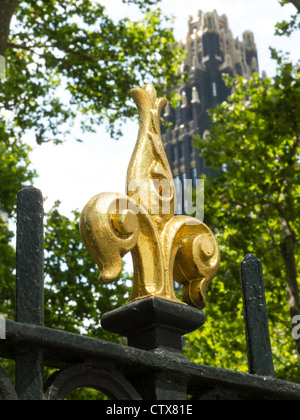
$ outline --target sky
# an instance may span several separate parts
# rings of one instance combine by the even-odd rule
[[[117,141],[111,139],[104,127],[99,127],[96,134],[86,135],[83,144],[75,141],[76,133],[68,139],[64,145],[58,146],[47,144],[38,147],[32,139],[28,140],[35,149],[31,154],[32,165],[37,171],[39,176],[35,183],[36,187],[41,189],[47,199],[45,203],[45,211],[49,210],[57,199],[61,201],[61,212],[69,217],[72,210],[78,209],[82,210],[86,203],[95,195],[102,192],[125,192],[125,183],[127,167],[137,138],[138,128],[137,123],[129,121],[124,127],[124,137]],[[270,58],[269,45],[285,51],[290,51],[293,59],[298,60],[300,40],[299,33],[290,38],[285,38],[274,37],[274,28],[276,23],[290,16],[295,10],[292,5],[283,8],[279,5],[277,0],[211,0],[207,1],[183,0],[162,0],[161,7],[165,13],[175,17],[175,35],[178,40],[185,40],[187,33],[187,23],[190,15],[197,16],[199,8],[205,12],[216,9],[219,14],[227,13],[232,34],[241,38],[243,31],[249,29],[254,32],[258,50],[260,71],[265,70],[269,76],[273,76],[275,71],[275,64]],[[116,20],[126,17],[134,19],[139,17],[139,13],[136,7],[124,5],[121,0],[100,0],[105,5],[110,16]]]

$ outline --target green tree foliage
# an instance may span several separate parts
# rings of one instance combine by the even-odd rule
[[[53,328],[86,335],[104,340],[126,344],[126,340],[119,335],[110,333],[102,329],[100,321],[103,315],[125,304],[129,297],[129,291],[132,279],[124,270],[117,282],[110,286],[101,286],[98,282],[99,271],[96,264],[83,244],[79,231],[79,223],[80,213],[74,210],[72,219],[59,214],[59,202],[57,202],[45,218],[45,259],[44,263],[45,271],[45,326]],[[67,396],[67,400],[104,400],[109,398],[98,391],[83,388],[74,391]],[[48,375],[54,372],[49,371]]]
[[[29,155],[30,148],[15,141],[9,142],[0,142],[0,209],[8,215],[6,216],[12,216],[14,212],[16,200],[16,193],[23,185],[31,182],[34,178],[35,172],[29,169],[30,164]]]
[[[29,153],[30,149],[26,145],[22,145],[20,142],[10,138],[5,131],[3,125],[0,120],[0,135],[2,139],[0,142],[0,313],[8,315],[12,315],[14,311],[14,288],[15,280],[14,276],[15,264],[15,252],[12,244],[13,234],[7,222],[14,216],[17,193],[25,184],[31,183],[36,173],[30,169]]]
[[[15,293],[14,289],[15,279],[14,273],[15,261],[15,251],[11,244],[11,242],[13,235],[8,228],[7,224],[0,215],[0,314],[7,316],[12,317],[14,313],[15,299]]]
[[[182,55],[175,42],[171,25],[172,20],[164,16],[160,9],[154,7],[160,0],[124,0],[124,3],[137,5],[141,12],[141,20],[134,22],[126,18],[116,23],[107,14],[101,3],[90,0],[47,0],[43,1],[23,0],[1,0],[0,5],[0,54],[6,57],[6,77],[0,80],[0,208],[9,219],[9,224],[0,217],[0,313],[13,319],[15,302],[15,253],[10,223],[14,223],[17,192],[24,186],[32,183],[36,174],[30,168],[29,149],[25,142],[25,133],[34,134],[38,145],[48,141],[62,142],[76,120],[80,122],[82,131],[93,131],[97,125],[106,123],[112,135],[119,136],[120,125],[125,119],[136,115],[135,108],[128,99],[128,93],[131,88],[145,80],[152,81],[160,78],[167,90],[182,77],[177,74]],[[100,324],[102,314],[124,304],[128,297],[128,284],[132,278],[124,273],[113,287],[102,287],[97,284],[97,267],[82,244],[78,228],[78,211],[71,220],[61,215],[56,205],[45,219],[45,324],[50,327],[62,329],[112,341],[121,341],[120,337],[104,332]]]
[[[52,210],[46,215],[45,232],[45,325],[49,327],[92,336],[96,338],[106,339],[110,341],[120,341],[120,337],[107,333],[101,328],[100,321],[104,314],[125,304],[129,297],[129,289],[132,278],[124,272],[120,277],[118,282],[111,286],[100,286],[98,283],[99,269],[82,242],[79,230],[79,212],[73,212],[72,220],[60,214],[58,201]]]
[[[100,1],[86,0],[2,0],[0,6],[0,54],[5,55],[7,65],[6,78],[0,81],[0,108],[14,112],[14,126],[10,134],[17,137],[16,126],[22,135],[28,131],[34,132],[38,144],[49,141],[61,142],[69,132],[76,117],[80,119],[82,132],[94,131],[97,126],[105,123],[109,129],[112,136],[119,137],[121,123],[127,118],[136,115],[135,108],[128,98],[128,93],[131,88],[144,81],[163,80],[165,88],[169,89],[181,79],[177,70],[182,61],[182,52],[178,48],[171,28],[171,19],[163,15],[161,9],[149,6],[158,4],[160,0],[124,0],[125,3],[138,5],[141,10],[141,20],[135,22],[125,18],[115,23],[107,14]],[[13,11],[14,21],[10,22],[12,4],[16,4]],[[5,25],[9,25],[9,32],[5,31]]]
[[[11,223],[14,219],[17,193],[23,186],[31,184],[36,174],[31,170],[28,155],[30,150],[24,141],[26,133],[35,134],[38,145],[51,140],[57,143],[62,142],[75,120],[80,121],[83,132],[94,130],[97,125],[106,123],[112,134],[118,135],[120,123],[126,118],[136,116],[136,109],[128,99],[128,90],[146,79],[150,81],[160,78],[167,90],[180,79],[177,73],[182,55],[175,42],[171,27],[172,20],[164,15],[156,6],[160,0],[123,0],[125,4],[136,5],[140,10],[141,19],[135,22],[125,18],[115,23],[107,14],[101,1],[85,0],[1,0],[0,5],[0,54],[6,57],[6,77],[0,80],[0,210],[4,211]],[[82,245],[77,226],[78,212],[71,221],[61,215],[56,207],[46,216],[46,257],[45,261],[46,285],[46,324],[71,331],[91,333],[99,337],[103,332],[99,326],[100,314],[110,310],[119,299],[124,302],[128,277],[124,274],[117,288],[95,289],[96,267]],[[13,235],[9,226],[0,218],[0,256],[1,312],[13,317],[15,260],[12,244]],[[95,307],[97,300],[101,301],[101,309]],[[113,291],[120,297],[112,298]],[[88,327],[81,325],[84,319]]]
[[[120,135],[120,122],[136,113],[128,98],[129,89],[145,80],[163,79],[166,90],[178,82],[177,70],[182,58],[170,28],[171,20],[154,7],[160,0],[124,0],[124,3],[138,5],[143,15],[137,23],[124,18],[117,23],[110,19],[101,3],[90,0],[0,0],[0,55],[5,55],[7,64],[6,78],[0,81],[0,207],[10,218],[14,217],[17,191],[34,180],[35,173],[29,169],[28,148],[23,142],[25,132],[34,133],[38,144],[50,141],[61,143],[79,115],[82,131],[92,131],[97,125],[105,122],[112,135]],[[214,115],[212,135],[201,142],[202,152],[211,166],[228,165],[215,181],[206,182],[206,222],[215,227],[223,256],[220,274],[209,291],[206,328],[193,334],[186,340],[186,354],[197,362],[246,371],[245,346],[238,264],[247,252],[254,252],[264,262],[273,347],[278,375],[286,379],[297,379],[297,360],[294,343],[291,337],[290,309],[286,295],[286,273],[283,250],[284,232],[290,233],[288,249],[299,267],[299,248],[296,235],[299,230],[299,167],[295,160],[299,147],[296,132],[299,128],[299,79],[290,64],[282,66],[275,81],[256,77],[250,81],[238,80],[230,102],[220,107]],[[78,211],[69,219],[61,215],[58,202],[45,218],[45,322],[47,326],[118,342],[119,337],[104,332],[99,324],[102,314],[122,305],[128,297],[129,276],[124,273],[113,287],[102,287],[97,284],[98,271],[94,262],[82,244],[78,229]],[[7,223],[0,217],[0,313],[13,318],[15,260],[11,232]],[[277,30],[287,31],[296,26],[292,24]]]
[[[299,71],[290,63],[284,63],[278,56],[279,65],[276,77],[272,80],[267,78],[263,80],[256,74],[249,80],[238,77],[235,81],[227,76],[227,84],[233,88],[233,95],[215,110],[210,112],[212,124],[210,133],[203,139],[198,138],[197,143],[208,165],[218,170],[216,178],[207,180],[205,188],[206,198],[206,223],[215,227],[222,254],[221,270],[209,293],[207,314],[210,326],[202,333],[196,332],[189,338],[187,348],[192,351],[193,346],[200,348],[199,361],[210,364],[242,370],[246,370],[244,329],[242,315],[241,291],[239,281],[239,263],[248,252],[254,253],[263,260],[272,340],[277,374],[286,379],[300,380],[297,365],[297,356],[300,363],[299,339],[296,344],[292,338],[291,315],[300,314],[299,279],[300,250],[298,237],[300,230],[300,165],[300,88]]]
[[[35,172],[30,169],[30,163],[29,156],[30,148],[22,143],[18,140],[11,138],[5,129],[5,125],[0,119],[0,220],[0,316],[2,316],[13,319],[15,314],[15,250],[13,245],[14,235],[10,226],[13,222],[15,215],[15,208],[17,193],[23,186],[31,184],[35,176]],[[1,361],[1,365],[5,368],[5,371],[13,377],[14,370],[12,364],[8,361]],[[0,110],[1,117],[6,119],[6,125],[10,126],[11,122],[9,118]]]
[[[80,214],[77,210],[73,212],[73,217],[68,218],[60,214],[59,209],[60,204],[58,201],[45,217],[45,252],[44,263],[45,275],[44,312],[45,318],[44,322],[46,327],[67,331],[77,334],[81,334],[104,340],[126,344],[126,340],[119,335],[110,333],[102,329],[100,321],[103,315],[125,304],[129,297],[132,277],[124,271],[112,286],[101,286],[98,282],[98,267],[83,244],[79,231],[79,220]],[[0,217],[0,315],[14,319],[15,303],[15,251],[10,242],[13,235]],[[69,395],[67,399],[83,400],[92,399],[108,399],[105,395],[94,390],[86,389],[79,389]],[[14,362],[0,359],[1,365],[9,376],[14,380]],[[49,376],[53,373],[53,369],[45,369],[45,376]]]
[[[281,36],[285,35],[286,36],[290,36],[295,30],[300,29],[300,1],[298,0],[279,0],[279,3],[283,6],[291,3],[296,7],[297,11],[296,13],[291,16],[289,21],[285,20],[281,22],[279,22],[276,26],[276,35]]]

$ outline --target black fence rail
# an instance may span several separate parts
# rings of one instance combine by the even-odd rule
[[[151,327],[152,335],[140,340],[135,338],[140,336],[138,330],[134,339],[129,340],[130,347],[43,327],[43,198],[41,192],[32,187],[23,189],[18,195],[16,301],[16,321],[5,320],[5,339],[0,340],[0,357],[16,360],[15,387],[0,366],[0,400],[63,400],[73,390],[85,387],[98,390],[115,400],[185,400],[189,397],[193,400],[244,400],[267,399],[300,400],[300,385],[276,379],[274,373],[261,262],[254,256],[248,255],[241,264],[241,277],[243,293],[247,343],[250,373],[248,374],[195,364],[183,356],[178,346],[177,336],[180,332],[168,331],[166,325],[155,325],[155,316],[158,312],[171,311],[176,312],[175,304],[158,299],[148,309],[146,319],[153,310],[154,316]],[[44,383],[44,366],[56,368],[57,372]],[[132,306],[124,309],[129,317]],[[150,305],[146,302],[142,302],[143,308]],[[195,312],[190,312],[191,317],[199,315]],[[132,343],[138,343],[135,348]]]

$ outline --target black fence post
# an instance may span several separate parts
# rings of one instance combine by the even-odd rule
[[[253,255],[249,253],[242,262],[240,269],[244,306],[244,315],[246,331],[247,347],[249,367],[249,373],[264,376],[275,376],[269,330],[268,318],[264,284],[262,265],[261,261]]]
[[[16,321],[20,323],[43,326],[44,322],[43,318],[44,314],[43,305],[44,298],[43,294],[44,288],[43,256],[44,248],[43,217],[43,197],[41,192],[37,189],[33,187],[26,187],[18,193],[17,208],[17,239],[16,262]],[[44,366],[43,353],[38,349],[24,348],[16,358],[16,390],[20,399],[25,400],[39,400],[43,398],[43,378]]]

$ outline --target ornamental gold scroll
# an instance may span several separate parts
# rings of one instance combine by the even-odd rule
[[[103,284],[111,283],[118,278],[122,270],[122,259],[128,252],[132,253],[134,272],[133,286],[130,301],[145,298],[158,298],[181,303],[176,297],[174,289],[174,280],[183,285],[183,299],[186,304],[202,309],[205,307],[205,292],[218,270],[220,262],[220,252],[216,239],[211,231],[205,224],[194,218],[183,215],[175,217],[176,199],[176,192],[171,170],[164,150],[160,128],[161,112],[168,103],[165,98],[158,98],[154,86],[148,84],[142,89],[133,89],[131,93],[139,111],[140,125],[137,142],[130,161],[127,174],[127,194],[103,193],[96,196],[87,204],[82,213],[80,223],[80,229],[83,241],[97,263],[100,270],[99,282]]]

